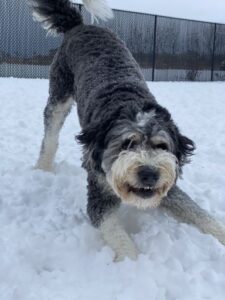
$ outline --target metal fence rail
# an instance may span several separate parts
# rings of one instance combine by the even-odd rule
[[[100,22],[99,26],[106,26],[118,34],[125,42],[135,58],[140,65],[145,76],[146,80],[165,81],[200,81],[225,80],[225,25],[212,23],[166,17],[140,13],[118,10],[114,10],[115,18],[106,23]],[[30,12],[25,0],[1,0],[0,7],[0,27],[1,31],[0,40],[0,77],[48,78],[49,66],[56,51],[61,41],[60,37],[54,38],[46,35],[46,33],[39,24],[33,22]],[[76,5],[83,15],[85,23],[90,23],[90,15],[87,13],[82,5]]]

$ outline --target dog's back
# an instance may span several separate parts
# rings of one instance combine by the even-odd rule
[[[74,79],[75,97],[78,104],[78,113],[82,125],[88,124],[92,118],[96,120],[95,110],[98,115],[100,110],[104,113],[103,106],[107,104],[107,110],[110,111],[110,106],[121,105],[121,99],[125,101],[132,98],[136,101],[139,99],[149,98],[149,91],[142,74],[138,65],[125,45],[115,34],[108,30],[94,26],[81,25],[74,28],[65,34],[64,40],[59,55],[64,55],[67,59],[67,64],[71,72]],[[97,108],[96,105],[102,106],[102,109]]]
[[[67,0],[36,0],[32,2],[33,4],[33,14],[49,32],[58,33],[64,33],[64,37],[63,42],[56,55],[53,61],[50,72],[50,97],[58,99],[55,101],[62,101],[72,95],[78,103],[78,109],[79,119],[82,127],[99,117],[99,110],[104,114],[104,109],[95,109],[97,104],[102,107],[107,103],[107,110],[110,111],[110,106],[115,107],[117,101],[120,106],[122,97],[123,101],[131,98],[136,101],[139,99],[144,100],[148,99],[154,102],[154,98],[150,93],[148,89],[143,76],[138,65],[125,45],[116,35],[109,30],[90,25],[84,25],[82,19],[80,12],[76,9],[74,5]],[[106,11],[104,8],[102,13],[105,18]],[[98,2],[98,0],[92,0],[91,2]]]

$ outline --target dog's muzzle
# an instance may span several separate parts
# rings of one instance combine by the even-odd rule
[[[157,150],[149,152],[142,150],[138,151],[125,151],[121,152],[118,158],[114,162],[109,173],[107,173],[107,178],[108,182],[116,194],[120,197],[123,202],[136,206],[140,208],[155,207],[159,205],[162,198],[166,196],[168,192],[175,182],[177,177],[177,168],[176,157],[171,153],[161,150]]]

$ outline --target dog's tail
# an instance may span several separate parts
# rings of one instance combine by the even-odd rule
[[[29,5],[30,5],[33,12],[33,16],[36,21],[40,22],[45,29],[51,34],[64,33],[74,27],[83,23],[82,17],[80,11],[76,9],[75,5],[68,0],[28,0]],[[108,6],[105,0],[82,0],[87,10],[91,13],[94,18],[99,18],[103,20],[107,20],[113,16],[112,10]]]

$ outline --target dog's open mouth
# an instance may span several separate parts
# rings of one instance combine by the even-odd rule
[[[145,199],[145,198],[149,198],[153,196],[154,196],[157,191],[158,190],[151,187],[140,187],[142,188],[135,187],[128,185],[128,191],[133,193],[138,196]]]

